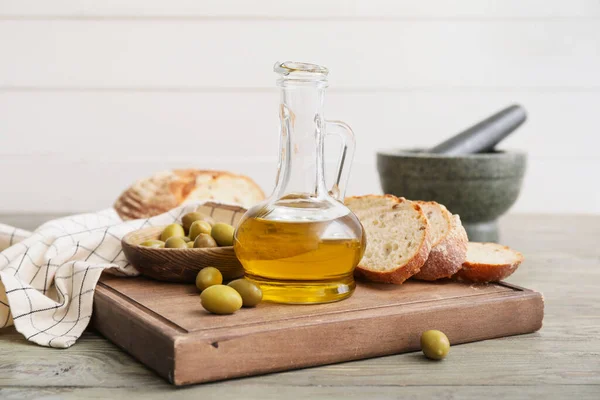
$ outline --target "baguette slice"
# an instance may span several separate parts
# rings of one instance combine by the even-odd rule
[[[393,195],[386,194],[384,195],[370,195],[347,197],[344,202],[346,206],[352,210],[356,215],[377,209],[388,209],[399,203],[400,199]],[[403,197],[402,200],[406,200]]]
[[[502,280],[511,275],[518,267],[524,259],[522,254],[507,247],[494,243],[488,243],[468,242],[467,258],[461,269],[453,276],[459,280],[478,282],[494,282]]]
[[[357,277],[377,282],[400,284],[418,272],[427,259],[431,246],[429,235],[429,224],[420,206],[403,198],[398,198],[389,195],[381,196],[368,195],[348,198],[345,203],[357,216],[364,227],[367,239],[367,247],[364,255],[354,272]]]
[[[466,258],[467,250],[467,235],[458,215],[453,215],[442,205],[432,201],[428,202],[422,201],[417,201],[423,210],[428,220],[431,227],[431,233],[432,249],[426,262],[421,269],[413,278],[430,281],[450,277],[460,270]]]

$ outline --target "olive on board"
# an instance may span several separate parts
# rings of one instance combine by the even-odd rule
[[[215,222],[213,218],[203,213],[199,212],[190,212],[192,213],[185,214],[182,218],[182,224],[186,231],[190,231],[189,230],[193,222],[198,220],[207,222],[212,226]]]
[[[440,360],[446,357],[449,351],[450,347],[450,343],[446,335],[442,332],[438,330],[429,330],[422,333],[420,340],[422,350],[426,357],[435,360]]]
[[[216,242],[210,235],[206,234],[199,234],[196,238],[194,242],[194,248],[212,248],[217,247],[217,243]]]
[[[184,228],[180,225],[175,223],[169,225],[163,230],[159,239],[166,242],[170,237],[181,237],[185,236]]]
[[[242,278],[230,282],[228,285],[233,288],[241,295],[243,302],[243,307],[253,307],[260,303],[262,299],[263,295],[261,289],[257,285],[250,281],[246,279]]]
[[[195,240],[198,235],[201,234],[210,234],[212,229],[211,225],[207,222],[205,221],[197,220],[192,223],[189,230],[189,237],[193,240]]]
[[[211,235],[215,240],[219,246],[232,246],[233,244],[234,228],[230,225],[223,223],[217,223],[212,227]]]
[[[236,290],[228,286],[222,285],[213,285],[203,291],[200,296],[202,306],[208,311],[215,314],[219,314],[223,315],[228,314],[232,314],[241,308],[243,303],[241,296]]]
[[[187,242],[186,244],[188,248],[194,248],[194,241],[189,241],[191,242]]]
[[[214,285],[220,285],[223,281],[223,277],[221,273],[217,268],[211,267],[205,267],[197,273],[196,282],[196,286],[201,292],[207,288]]]
[[[163,241],[159,240],[147,240],[139,244],[141,246],[155,248],[160,248],[164,247],[165,243]]]
[[[182,237],[173,236],[166,240],[164,248],[187,248],[187,244],[183,239]]]

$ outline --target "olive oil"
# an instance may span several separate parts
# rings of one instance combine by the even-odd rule
[[[366,245],[363,227],[355,216],[343,203],[355,147],[354,133],[350,127],[341,121],[327,121],[324,116],[324,96],[327,85],[327,68],[318,65],[294,62],[277,62],[273,70],[278,74],[277,85],[280,89],[279,120],[279,160],[275,187],[270,197],[247,211],[239,222],[234,235],[234,250],[244,269],[247,278],[260,286],[265,300],[283,303],[324,303],[340,300],[350,296],[354,290],[353,270],[361,259]],[[342,143],[337,170],[333,175],[325,172],[325,137],[336,135]],[[331,186],[326,182],[325,176],[332,177]]]
[[[345,215],[331,219],[300,221],[289,221],[258,216],[244,219],[238,227],[234,243],[236,254],[246,271],[246,278],[260,285],[265,300],[287,303],[320,303],[340,300],[351,295],[355,287],[353,271],[363,255],[365,242],[361,224],[351,212]],[[288,204],[287,208],[298,208],[298,204]]]

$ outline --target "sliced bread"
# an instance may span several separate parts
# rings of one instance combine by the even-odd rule
[[[445,206],[433,201],[417,201],[416,203],[420,205],[428,220],[431,228],[431,235],[432,249],[426,262],[421,269],[413,278],[430,281],[438,279],[450,277],[460,270],[466,258],[467,250],[467,235],[458,215],[453,215],[447,210]]]
[[[358,216],[358,214],[382,208],[390,208],[399,203],[400,199],[393,195],[386,194],[384,195],[368,195],[348,197],[344,200],[345,205],[349,208]]]
[[[488,243],[468,242],[467,258],[462,267],[454,276],[457,280],[463,280],[475,282],[494,282],[502,280],[511,275],[518,267],[524,259],[522,254],[507,247],[494,243]]]
[[[400,284],[418,272],[426,260],[431,248],[429,233],[429,223],[419,205],[406,199],[388,195],[382,196],[369,195],[348,198],[345,203],[356,215],[364,227],[367,239],[367,247],[364,255],[355,271],[356,277],[378,282]]]

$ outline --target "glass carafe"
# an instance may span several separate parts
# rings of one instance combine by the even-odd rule
[[[350,296],[354,290],[353,270],[362,257],[366,244],[363,228],[356,216],[343,204],[344,195],[355,147],[354,136],[351,129],[342,122],[324,120],[323,109],[328,70],[324,67],[305,63],[286,62],[275,64],[275,72],[279,74],[277,84],[280,89],[281,101],[279,108],[280,126],[280,150],[276,187],[269,198],[247,211],[236,228],[234,246],[236,255],[245,269],[246,278],[261,286],[264,300],[283,303],[322,303],[340,300]],[[342,149],[333,188],[326,187],[324,171],[324,140],[329,134],[342,138]]]

